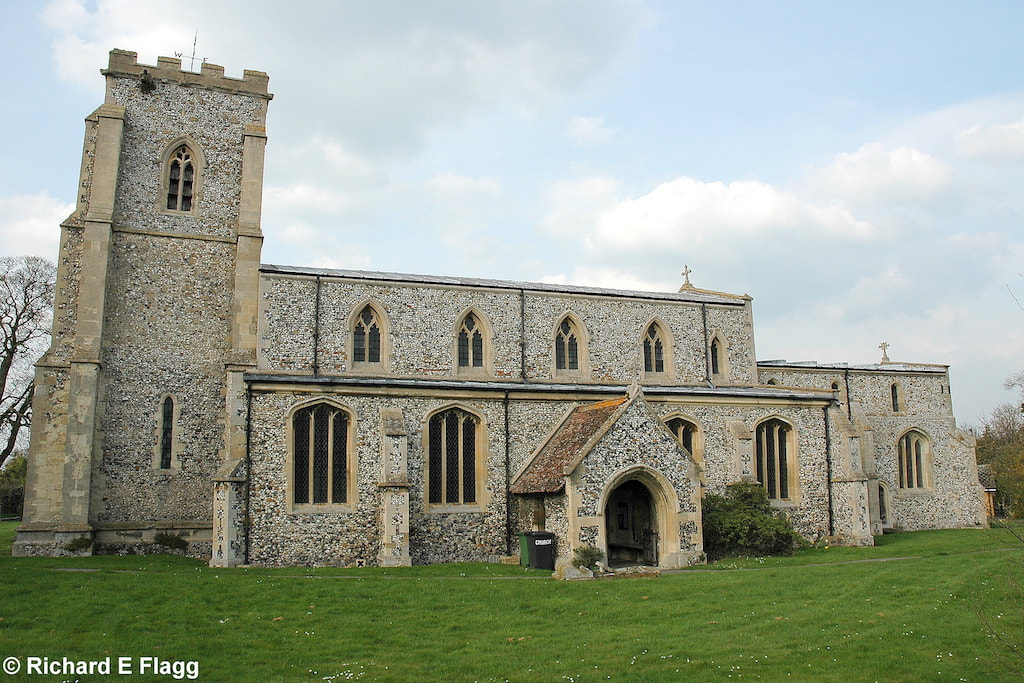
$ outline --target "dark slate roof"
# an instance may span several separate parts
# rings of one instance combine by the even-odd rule
[[[516,494],[539,493],[558,493],[564,486],[565,467],[584,456],[583,449],[627,400],[624,396],[616,399],[580,406],[573,410],[547,442],[541,448],[514,483],[509,491]]]
[[[635,291],[570,285],[512,281],[493,279],[441,276],[370,271],[261,264],[260,272],[273,274],[330,277],[392,283],[407,283],[442,286],[470,287],[579,295],[700,303],[726,304],[743,306],[751,298],[744,295],[735,295],[689,287],[676,293]]]
[[[889,362],[874,364],[850,364],[842,362],[822,363],[815,361],[790,361],[778,359],[774,360],[758,360],[756,365],[760,368],[840,370],[846,370],[872,372],[902,372],[941,373],[945,372],[949,366],[944,364],[893,362]]]

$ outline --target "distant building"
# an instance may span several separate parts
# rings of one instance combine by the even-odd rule
[[[133,52],[110,53],[105,103],[87,118],[77,208],[62,226],[53,344],[38,364],[25,515],[13,549],[17,555],[58,554],[75,538],[90,539],[94,552],[121,552],[151,541],[158,531],[181,535],[214,565],[400,564],[479,560],[516,554],[518,532],[541,529],[555,533],[558,561],[563,567],[579,545],[595,545],[616,561],[675,567],[702,562],[701,502],[704,491],[722,492],[733,482],[758,481],[804,536],[867,546],[885,528],[917,529],[979,526],[986,521],[972,438],[954,425],[946,366],[887,362],[865,366],[756,361],[751,298],[696,288],[687,280],[677,293],[637,292],[507,281],[260,265],[260,221],[268,77],[258,71],[227,79],[221,67],[203,63],[201,73],[182,72],[180,60],[160,58],[156,66],[139,65]]]

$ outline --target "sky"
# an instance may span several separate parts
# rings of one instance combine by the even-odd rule
[[[271,90],[262,223],[264,263],[490,278],[676,292],[686,266],[696,287],[753,296],[757,358],[859,363],[879,362],[883,340],[893,361],[949,364],[957,421],[975,425],[997,405],[1018,399],[1002,382],[1024,368],[1024,15],[1024,3],[999,1],[715,2],[620,0],[423,1],[212,0],[174,5],[143,0],[1,0],[0,53],[5,59],[0,117],[0,256],[31,254],[56,259],[60,222],[73,210],[85,117],[102,103],[107,52],[114,48],[136,51],[142,64],[181,53],[186,69],[207,59],[239,78],[244,68],[268,72]]]

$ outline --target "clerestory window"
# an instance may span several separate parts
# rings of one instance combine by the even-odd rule
[[[579,349],[580,345],[579,334],[575,324],[570,318],[566,317],[561,322],[556,333],[555,342],[555,363],[556,371],[578,371],[580,367]]]
[[[484,336],[479,322],[473,313],[469,313],[464,318],[458,333],[458,368],[484,368]]]
[[[381,360],[381,325],[376,312],[372,306],[366,306],[360,313],[355,322],[353,333],[353,362],[357,364],[379,364]]]
[[[662,333],[659,327],[656,323],[652,323],[647,329],[643,341],[643,347],[644,369],[645,373],[661,373],[665,372],[665,345]]]

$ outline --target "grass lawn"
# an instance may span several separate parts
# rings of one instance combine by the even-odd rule
[[[434,680],[473,681],[723,680],[884,681],[1017,681],[1005,667],[1006,657],[979,620],[980,613],[1017,641],[1024,640],[1023,597],[1008,579],[1012,561],[1024,563],[1024,549],[1005,529],[922,532],[884,536],[875,548],[822,548],[799,551],[794,557],[726,560],[712,567],[667,574],[659,578],[558,582],[541,572],[506,566],[474,564],[388,569],[209,569],[203,562],[170,556],[70,558],[11,558],[8,551],[16,523],[0,523],[0,661],[8,657],[89,660],[144,657],[198,661],[201,681]],[[2,680],[76,680],[75,676],[0,676]],[[173,677],[110,676],[122,680],[169,680]],[[77,680],[106,680],[84,674]]]

